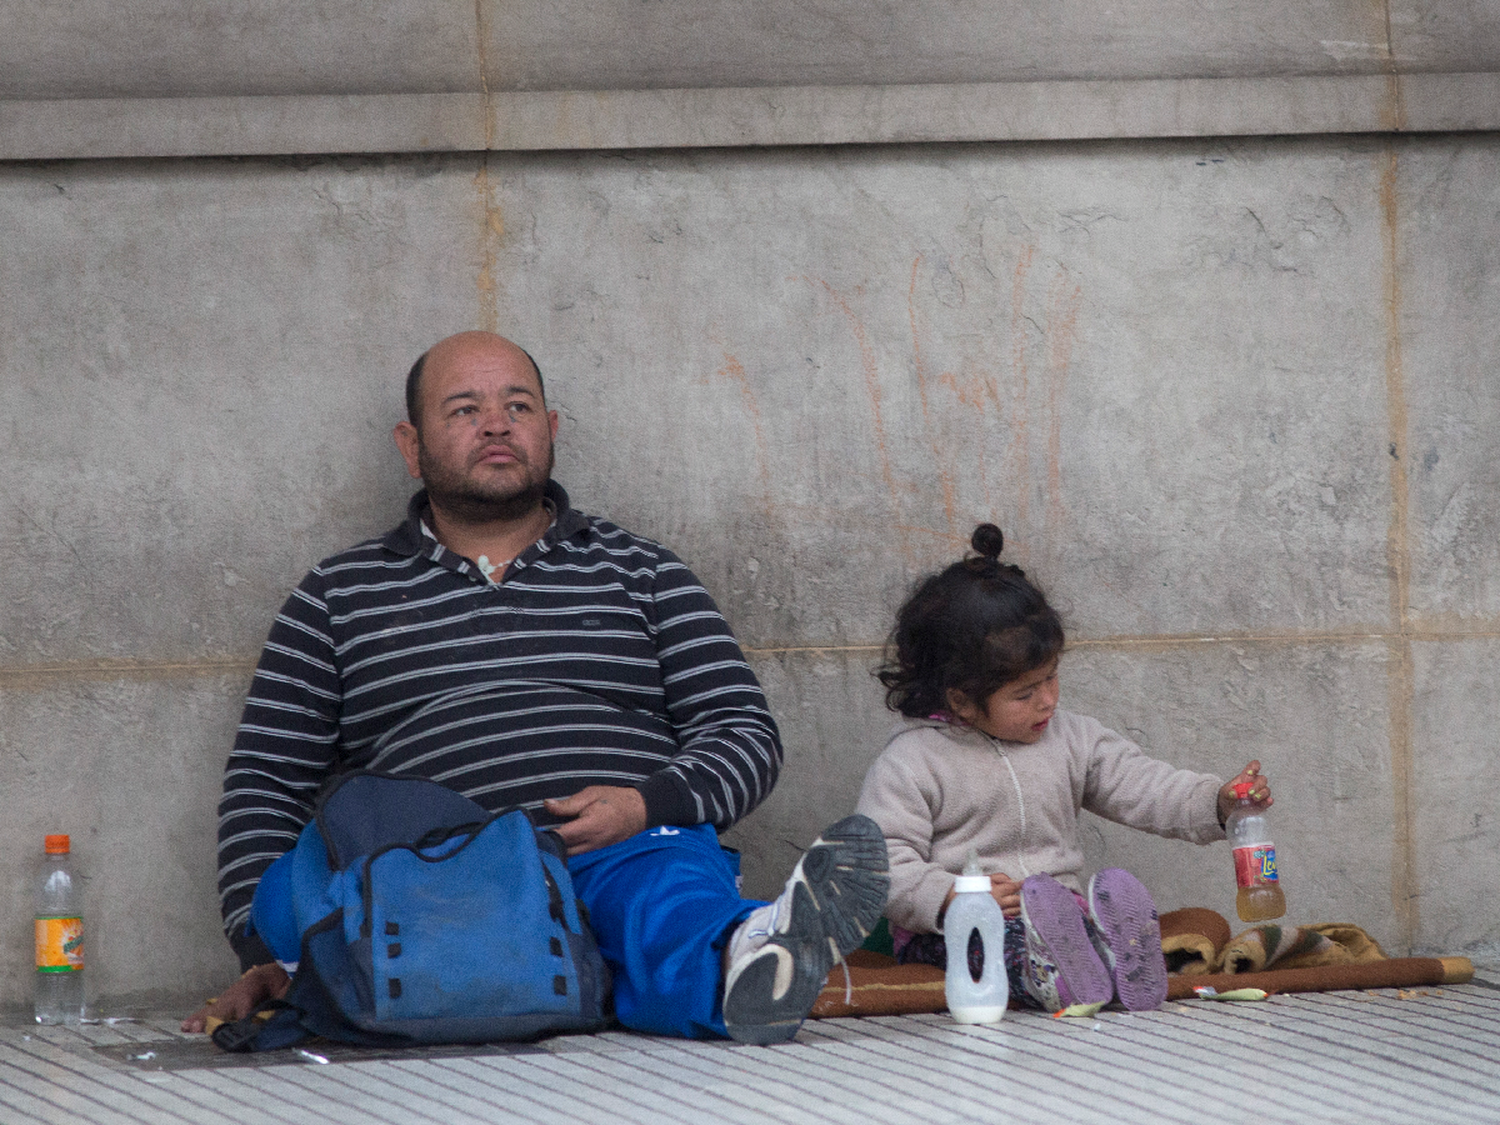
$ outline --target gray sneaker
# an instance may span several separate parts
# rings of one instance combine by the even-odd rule
[[[723,1013],[728,1035],[739,1042],[763,1045],[793,1039],[817,998],[832,967],[863,942],[881,916],[889,889],[887,850],[881,829],[870,818],[857,814],[833,824],[805,851],[777,900],[758,908],[735,930],[728,944]]]

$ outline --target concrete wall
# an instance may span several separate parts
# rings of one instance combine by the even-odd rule
[[[1254,6],[1227,0],[1130,0],[1101,6],[1088,0],[1039,0],[977,4],[951,0],[769,0],[753,5],[723,0],[333,0],[223,3],[210,10],[189,0],[79,0],[62,10],[44,0],[4,0],[0,10],[8,33],[0,48],[0,96],[25,99],[509,91],[985,82],[1051,79],[1120,79],[1335,74],[1489,71],[1500,41],[1500,12],[1484,0],[1270,0]]]
[[[0,145],[24,132],[32,159],[0,163],[0,565],[0,802],[0,1004],[24,1003],[30,983],[26,863],[46,831],[70,831],[89,877],[92,992],[107,1005],[196,998],[234,971],[217,925],[212,838],[219,775],[255,657],[274,609],[311,562],[399,519],[409,483],[389,441],[410,359],[448,331],[496,327],[534,350],[562,419],[558,475],[579,504],[676,547],[716,595],[756,666],[787,736],[788,771],[774,796],[735,832],[753,894],[772,891],[815,829],[848,808],[889,724],[870,674],[895,606],[913,578],[959,555],[974,521],[991,517],[1066,613],[1064,705],[1096,715],[1174,762],[1227,774],[1257,756],[1278,785],[1277,830],[1293,921],[1357,921],[1394,951],[1500,951],[1495,805],[1500,654],[1500,297],[1492,234],[1500,207],[1500,142],[1492,132],[1397,135],[1406,90],[1481,92],[1460,102],[1489,129],[1497,19],[1487,6],[1346,5],[1263,10],[1156,3],[1110,24],[1077,5],[1021,6],[975,34],[958,6],[932,3],[914,26],[903,5],[698,6],[622,4],[584,21],[571,6],[509,6],[505,35],[486,6],[468,23],[450,5],[322,5],[296,37],[274,12],[202,26],[186,7],[55,9],[9,0]],[[932,144],[701,148],[691,136],[734,133],[732,101],[673,118],[671,85],[765,87],[764,106],[801,82],[796,128],[884,141],[882,109],[843,117],[834,83],[900,83],[921,79],[976,84],[920,94],[956,111],[1056,80],[1076,101],[1035,102],[1005,143],[944,143],[941,113],[923,117]],[[456,140],[367,155],[233,158],[295,149],[297,114],[237,132],[227,105],[308,108],[320,96],[470,96],[483,62],[487,104]],[[1160,841],[1090,820],[1091,861],[1131,866],[1163,905],[1233,906],[1227,852]],[[61,160],[91,121],[190,119],[209,102],[224,110],[198,160],[124,146],[136,159]],[[561,153],[551,117],[499,152],[496,93],[598,89],[604,133]],[[1290,114],[1320,89],[1364,93],[1320,108],[1365,136],[1286,125],[1306,137],[1217,135],[1253,113]],[[629,91],[647,91],[680,150],[632,148]],[[1207,90],[1185,137],[1162,138],[1138,123],[1190,90]],[[1249,104],[1223,83],[1275,79],[1291,100]],[[1068,140],[1068,105],[1093,113],[1106,140]]]

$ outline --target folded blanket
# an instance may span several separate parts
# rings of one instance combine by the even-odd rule
[[[1159,918],[1163,951],[1169,972],[1190,975],[1206,974],[1218,970],[1223,950],[1231,941],[1231,930],[1224,918],[1215,911],[1204,908],[1186,908],[1164,914]]]
[[[1287,969],[1370,962],[1387,959],[1378,944],[1359,927],[1335,923],[1306,926],[1259,925],[1235,937],[1222,950],[1219,971],[1228,974],[1263,971],[1270,968]]]
[[[1377,942],[1358,926],[1346,923],[1325,923],[1306,926],[1288,926],[1277,923],[1262,923],[1231,938],[1228,924],[1217,912],[1203,908],[1188,908],[1161,915],[1162,945],[1169,971],[1189,975],[1258,972],[1274,968],[1282,969],[1365,963],[1387,958]]]

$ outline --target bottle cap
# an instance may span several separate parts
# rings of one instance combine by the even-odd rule
[[[1238,782],[1233,787],[1233,791],[1236,797],[1243,800],[1247,798],[1253,786],[1253,782]]]
[[[989,877],[983,873],[976,851],[972,846],[968,851],[962,874],[955,879],[954,891],[959,894],[979,892],[988,893],[991,888]]]
[[[66,834],[50,834],[45,836],[44,843],[46,854],[52,855],[61,854],[70,854],[70,836]]]

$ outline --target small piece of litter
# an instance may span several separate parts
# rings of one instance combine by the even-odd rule
[[[112,1026],[123,1023],[133,1023],[142,1022],[140,1018],[134,1017],[126,1017],[114,1016],[116,1017],[90,1018],[80,1019],[80,1023],[88,1025],[101,1025]]]
[[[1054,1013],[1052,1018],[1092,1018],[1104,1007],[1106,1002],[1098,1002],[1094,1003],[1083,1003],[1075,1004]]]
[[[146,1061],[152,1060],[156,1058],[156,1052],[154,1051],[148,1051],[142,1054],[134,1055],[130,1056],[133,1060]]]
[[[326,1064],[330,1061],[325,1057],[299,1048],[296,1053],[309,1061],[320,1064]]]
[[[1256,988],[1247,988],[1233,989],[1220,992],[1212,986],[1199,986],[1193,990],[1198,999],[1226,1001],[1257,1001],[1267,999],[1270,994],[1264,990]]]

